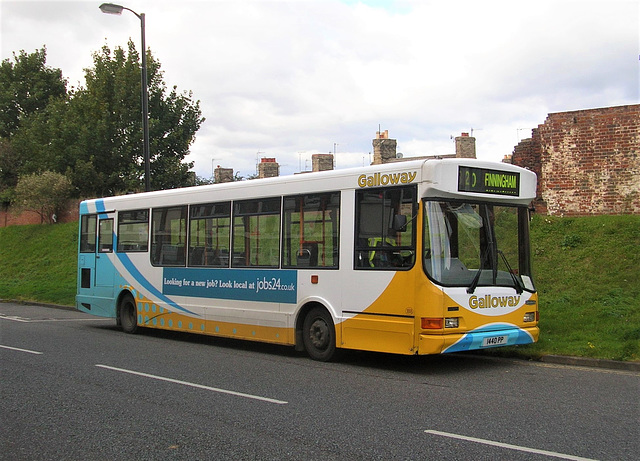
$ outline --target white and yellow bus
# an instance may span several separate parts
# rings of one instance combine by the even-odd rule
[[[134,332],[140,327],[166,329],[296,346],[317,360],[330,360],[338,349],[353,349],[401,354],[434,354],[530,343],[538,340],[538,303],[531,273],[529,234],[529,207],[536,194],[536,174],[512,165],[465,159],[432,159],[153,192],[82,201],[80,205],[77,308],[84,312],[115,319],[125,332]]]

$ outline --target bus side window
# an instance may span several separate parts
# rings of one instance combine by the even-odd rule
[[[414,218],[417,209],[416,200],[416,186],[405,186],[358,190],[356,194],[356,224],[354,266],[357,269],[372,269],[399,270],[411,268],[415,262],[415,251],[416,243]]]
[[[117,252],[146,252],[148,249],[149,213],[148,209],[143,209],[139,210],[125,211],[118,213],[118,227]]]
[[[95,252],[96,244],[96,233],[97,215],[83,215],[81,218],[81,224],[80,247],[79,249],[81,253],[91,253]]]
[[[228,267],[229,263],[230,235],[230,224],[231,202],[219,202],[194,205],[190,205],[189,226],[189,248],[188,265],[195,267]]]
[[[274,197],[265,199],[237,201],[233,204],[234,208],[233,219],[232,267],[279,267],[280,236],[281,197]]]
[[[316,268],[338,268],[340,192],[331,192],[284,197],[283,205],[284,210],[283,217],[283,267]]]
[[[186,243],[186,232],[187,210],[187,206],[177,206],[179,207],[154,208],[152,215],[152,232],[151,255],[151,262],[154,265],[167,266],[184,266],[186,261],[185,249]]]

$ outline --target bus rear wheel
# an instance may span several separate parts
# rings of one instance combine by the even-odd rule
[[[138,330],[137,319],[137,310],[135,301],[131,295],[127,295],[122,298],[120,304],[118,316],[119,323],[123,331],[127,333],[134,333]]]
[[[320,361],[328,361],[332,359],[336,352],[336,337],[334,324],[330,315],[324,308],[314,307],[308,313],[305,318],[303,325],[303,340],[304,346],[307,352],[312,359]]]

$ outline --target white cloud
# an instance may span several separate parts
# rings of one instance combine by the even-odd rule
[[[398,148],[405,156],[453,153],[452,136],[473,130],[480,158],[499,160],[551,112],[638,103],[640,1],[575,0],[497,1],[339,1],[335,0],[265,1],[185,1],[179,2],[132,0],[124,5],[146,16],[146,42],[162,65],[168,86],[177,85],[179,90],[192,90],[207,119],[197,136],[190,155],[200,176],[210,176],[213,164],[231,167],[245,175],[255,171],[256,156],[277,157],[284,175],[310,164],[311,153],[337,152],[336,167],[358,166],[369,161],[370,144],[379,126],[398,141]],[[30,52],[46,44],[49,66],[61,68],[71,82],[83,81],[83,68],[92,66],[91,54],[105,44],[123,47],[130,36],[139,47],[140,22],[127,11],[120,18],[100,13],[97,1],[54,2],[2,1],[2,59],[21,49]]]

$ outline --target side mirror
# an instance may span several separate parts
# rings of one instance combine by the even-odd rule
[[[395,215],[393,218],[393,230],[397,232],[404,232],[406,231],[407,219],[406,215]]]

